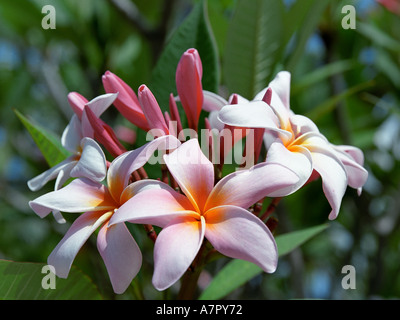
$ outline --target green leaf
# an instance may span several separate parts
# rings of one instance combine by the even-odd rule
[[[396,53],[400,52],[400,41],[391,37],[388,33],[380,29],[376,26],[370,23],[361,22],[357,22],[357,26],[356,30],[361,34],[372,41],[376,45],[390,50]]]
[[[238,0],[236,6],[235,11],[228,27],[226,46],[224,53],[224,63],[223,67],[224,81],[231,93],[235,92],[249,99],[254,98],[255,94],[262,90],[267,84],[272,75],[273,70],[275,66],[280,59],[285,38],[283,35],[284,31],[283,14],[284,9],[282,1],[270,0],[255,0],[251,1],[243,0]]]
[[[17,116],[26,128],[41,151],[46,160],[50,167],[51,167],[66,159],[70,154],[65,148],[63,148],[60,142],[60,139],[40,126],[34,123],[27,118],[18,111],[14,110]]]
[[[295,83],[291,86],[291,95],[294,95],[310,87],[323,81],[336,74],[339,74],[345,71],[348,71],[356,66],[356,61],[349,59],[351,60],[342,60],[333,62],[325,65],[311,72],[306,74],[300,79]]]
[[[169,94],[177,94],[175,78],[176,69],[179,61],[183,53],[190,48],[196,48],[199,53],[202,62],[203,70],[203,77],[202,79],[203,89],[217,93],[219,80],[219,68],[217,50],[215,42],[209,22],[207,14],[207,1],[200,1],[173,34],[164,49],[153,71],[149,87],[156,97],[162,111],[169,111]]]
[[[276,241],[278,248],[278,253],[280,257],[287,254],[296,248],[300,246],[308,240],[326,229],[329,225],[324,224],[320,225],[301,230],[292,232],[280,235],[276,237]]]
[[[374,85],[374,81],[366,81],[368,82],[361,83],[350,88],[337,95],[332,97],[316,107],[306,114],[307,117],[314,121],[318,120],[321,116],[328,114],[333,111],[336,107],[337,103],[346,98],[356,93],[361,91]]]
[[[286,64],[286,69],[292,73],[300,60],[303,56],[306,45],[310,37],[317,27],[329,2],[328,0],[320,0],[318,1],[307,1],[309,10],[307,10],[305,15],[303,16],[302,23],[296,31],[296,35],[294,43],[294,50],[290,54],[288,60]],[[290,13],[289,18],[296,15],[299,10],[300,2],[303,9],[302,12],[305,13],[304,10],[305,6],[303,5],[303,1],[298,1],[296,6],[294,5]],[[286,22],[286,26],[291,24],[290,20]]]
[[[215,277],[209,285],[203,292],[199,298],[201,300],[218,299],[222,298],[245,283],[263,272],[261,268],[250,262],[236,259],[228,263]],[[327,228],[325,224],[277,236],[276,241],[278,249],[278,253],[280,257],[290,252]]]
[[[57,277],[47,269],[45,264],[35,263],[26,263],[0,260],[0,300],[65,300],[69,299],[80,300],[98,300],[102,298],[96,287],[88,277],[73,266],[67,279],[62,279]],[[49,287],[54,279],[55,288]]]

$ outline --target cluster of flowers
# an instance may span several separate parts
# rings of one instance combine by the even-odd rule
[[[194,260],[205,239],[219,252],[229,257],[251,261],[270,273],[276,269],[278,256],[274,237],[264,221],[249,209],[266,197],[281,198],[294,192],[310,181],[321,176],[323,190],[332,209],[328,218],[333,219],[337,216],[347,185],[360,191],[367,178],[367,172],[363,167],[363,153],[355,147],[330,144],[310,119],[293,113],[289,106],[290,73],[281,71],[270,84],[251,101],[233,93],[228,100],[202,89],[202,65],[197,49],[189,49],[181,57],[176,72],[177,97],[170,96],[169,112],[163,114],[152,92],[144,84],[138,88],[138,95],[117,76],[108,71],[102,78],[106,94],[89,101],[77,93],[70,93],[68,98],[74,114],[62,137],[62,145],[73,154],[64,161],[29,181],[28,185],[34,192],[55,178],[55,190],[30,201],[30,207],[42,218],[52,212],[59,223],[65,221],[61,212],[81,213],[48,258],[48,263],[54,267],[59,277],[67,277],[75,256],[90,236],[98,229],[97,248],[106,266],[115,293],[123,293],[140,270],[142,262],[141,251],[124,222],[144,225],[154,241],[154,262],[153,285],[159,290],[164,290],[179,280]],[[123,116],[139,128],[148,132],[157,132],[152,140],[134,150],[127,151],[119,141],[112,128],[101,120],[100,116],[111,105],[115,106]],[[209,113],[204,122],[207,129],[212,129],[206,137],[211,154],[216,150],[215,141],[223,141],[223,132],[238,132],[220,154],[217,161],[201,149],[197,135],[183,139],[179,132],[183,130],[178,108],[179,104],[184,108],[189,129],[197,134],[201,110]],[[244,137],[253,142],[245,147],[246,156],[250,155],[253,163],[223,177],[220,170],[227,150]],[[163,154],[161,166],[162,176],[158,180],[149,179],[143,167],[156,151]],[[259,161],[261,148],[265,145],[268,155]],[[102,148],[106,149],[113,159],[108,161]],[[151,226],[157,226],[162,229],[157,236]],[[171,120],[176,126],[169,126]]]

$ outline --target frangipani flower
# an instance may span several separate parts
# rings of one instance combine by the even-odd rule
[[[113,102],[117,95],[113,94],[102,95],[86,103],[86,99],[77,93],[69,93],[69,99],[72,108],[76,114],[73,115],[61,138],[61,143],[64,148],[72,153],[70,157],[36,177],[28,181],[28,186],[32,191],[36,191],[43,187],[49,181],[57,178],[55,190],[59,189],[69,177],[85,177],[95,181],[102,181],[106,175],[102,174],[105,170],[106,162],[104,154],[99,145],[93,140],[94,136],[93,130],[87,118],[83,113],[83,109],[85,104],[99,117]]]
[[[75,113],[72,117],[61,138],[61,142],[62,146],[73,154],[63,161],[43,173],[28,181],[28,186],[32,192],[40,189],[51,180],[56,179],[55,190],[60,189],[69,178],[84,177],[94,181],[102,181],[105,177],[106,165],[106,159],[103,150],[94,139],[94,131],[86,115],[85,108],[89,110],[98,117],[111,105],[118,94],[108,94],[97,97],[89,102],[84,97],[77,93],[71,92],[68,97],[71,106]],[[54,210],[53,214],[58,223],[66,223],[60,212]]]
[[[332,209],[329,215],[329,220],[337,217],[342,199],[348,184],[352,187],[360,190],[365,183],[368,175],[367,171],[362,167],[363,159],[361,150],[354,147],[344,146],[333,146],[319,131],[317,127],[311,120],[304,116],[294,114],[290,108],[289,100],[290,88],[290,72],[280,72],[270,84],[251,101],[232,106],[224,106],[219,114],[219,119],[224,123],[231,125],[266,129],[265,141],[268,151],[266,162],[273,161],[279,161],[297,173],[301,177],[297,184],[292,186],[292,191],[295,191],[306,183],[310,178],[314,170],[322,177],[323,190]],[[273,91],[269,105],[263,100],[268,88]]]
[[[171,136],[164,136],[150,142],[138,149],[125,153],[114,160],[111,164],[107,174],[107,186],[99,182],[92,181],[86,178],[79,178],[74,180],[64,188],[46,194],[30,202],[30,207],[42,218],[46,216],[53,210],[74,213],[85,212],[75,220],[66,234],[47,259],[49,264],[54,266],[57,275],[63,278],[67,277],[73,261],[79,250],[94,231],[100,228],[97,239],[97,247],[103,259],[109,274],[113,288],[116,293],[123,293],[141,268],[142,256],[140,250],[124,223],[109,225],[110,218],[123,208],[129,211],[136,210],[129,203],[134,191],[129,185],[131,173],[143,166],[154,152],[157,149],[163,150],[176,148],[180,143],[177,139]]]
[[[278,258],[276,244],[270,231],[261,220],[246,209],[272,192],[283,194],[279,192],[299,179],[291,170],[278,163],[260,164],[249,170],[241,170],[226,176],[214,186],[214,166],[203,154],[196,139],[191,139],[171,153],[164,156],[166,165],[184,194],[179,193],[166,184],[152,180],[144,180],[133,183],[130,187],[139,191],[129,202],[134,211],[123,205],[110,220],[110,226],[126,221],[137,223],[145,223],[163,227],[157,238],[154,249],[154,266],[153,284],[159,290],[164,290],[176,282],[188,268],[197,254],[205,237],[220,252],[230,257],[248,260],[258,265],[266,272],[275,272]],[[260,183],[259,176],[268,176],[268,180]]]

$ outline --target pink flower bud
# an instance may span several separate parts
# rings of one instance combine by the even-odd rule
[[[189,127],[197,131],[198,122],[203,103],[203,93],[201,80],[202,78],[202,64],[197,49],[188,49],[182,56],[178,64],[176,72],[176,85],[179,97],[187,117]]]
[[[136,94],[124,81],[114,74],[108,71],[102,76],[103,87],[104,86],[106,93],[120,93],[114,103],[115,106],[122,115],[129,121],[143,130],[148,131],[149,127],[145,116],[140,106],[140,104]]]
[[[87,115],[85,115],[89,121],[94,131],[94,138],[108,150],[113,157],[116,157],[127,151],[119,141],[116,135],[110,126],[96,116],[93,112],[89,107],[85,107],[83,112]]]
[[[170,133],[166,125],[165,120],[156,99],[150,90],[146,85],[141,85],[139,88],[138,95],[140,103],[142,107],[143,112],[151,129],[159,129],[163,131],[166,135]]]
[[[68,101],[75,114],[77,115],[80,120],[81,118],[84,107],[88,101],[85,97],[80,94],[76,92],[70,92],[68,95]]]

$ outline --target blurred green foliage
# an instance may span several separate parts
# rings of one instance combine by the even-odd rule
[[[372,0],[321,1],[313,0],[274,1],[208,0],[205,6],[207,22],[215,42],[209,47],[217,53],[218,60],[219,94],[226,96],[235,91],[251,99],[280,70],[289,70],[292,74],[291,108],[297,113],[309,116],[330,141],[336,144],[351,144],[363,149],[369,178],[360,198],[352,188],[345,195],[339,216],[335,221],[326,221],[330,209],[318,180],[283,200],[277,208],[278,234],[327,223],[327,230],[280,260],[278,270],[272,275],[261,274],[230,294],[227,298],[258,299],[316,298],[339,299],[400,298],[400,235],[399,231],[400,217],[400,112],[400,17]],[[136,90],[142,83],[151,83],[154,68],[174,30],[179,27],[198,1],[182,0],[51,0],[57,12],[56,29],[41,29],[42,7],[49,2],[45,0],[14,0],[0,3],[0,259],[19,261],[44,262],[67,229],[68,225],[59,225],[50,217],[41,220],[28,208],[28,201],[52,189],[51,183],[36,194],[28,190],[26,182],[49,167],[13,109],[17,110],[56,135],[61,135],[71,115],[67,100],[68,92],[77,91],[90,99],[104,92],[100,78],[107,69],[118,75]],[[94,279],[104,297],[113,298],[107,276],[93,241],[88,241],[73,264]],[[166,298],[169,293],[159,293],[151,285],[151,274],[140,272],[132,287],[141,286],[146,298]],[[348,264],[354,265],[357,272],[356,290],[345,290],[341,287],[342,267]],[[357,13],[356,29],[343,30],[341,8],[348,4],[354,5]],[[152,248],[144,233],[135,226],[129,226],[140,246],[148,246],[143,268],[152,268]],[[201,277],[200,285],[207,285],[208,279],[228,261],[220,259]],[[113,109],[103,116],[108,123],[130,125]],[[119,298],[137,297],[133,289]]]

